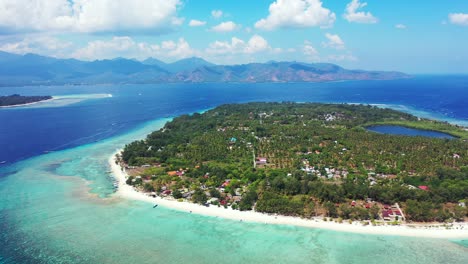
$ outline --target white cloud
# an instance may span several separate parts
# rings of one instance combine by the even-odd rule
[[[304,41],[304,45],[302,49],[304,54],[305,55],[311,59],[317,60],[319,59],[318,54],[319,54],[317,50],[312,46],[311,42],[307,41]]]
[[[73,57],[75,58],[87,60],[104,59],[111,59],[117,57],[125,57],[130,54],[134,54],[139,51],[140,47],[131,37],[126,36],[124,37],[113,37],[110,41],[100,40],[92,41],[88,43],[86,47],[81,48],[77,50],[73,53]]]
[[[230,32],[235,30],[239,27],[238,25],[231,21],[226,21],[228,22],[223,22],[217,25],[212,27],[211,30],[217,32]]]
[[[223,13],[223,11],[219,10],[212,10],[211,13],[212,17],[217,18],[217,19],[222,17]]]
[[[279,54],[284,52],[285,51],[281,48],[274,48],[273,50],[272,48],[272,53],[275,54]]]
[[[252,54],[266,51],[271,50],[269,43],[262,37],[258,35],[254,35],[246,42],[238,38],[233,37],[230,42],[226,41],[217,41],[210,43],[208,48],[206,49],[206,53],[213,55],[239,54]]]
[[[162,42],[161,48],[157,50],[159,51],[158,55],[160,56],[164,54],[163,56],[171,58],[179,58],[177,59],[184,58],[194,56],[197,52],[191,48],[189,44],[184,38],[180,38],[177,42],[172,41],[168,41]]]
[[[355,61],[359,60],[353,55],[351,54],[342,54],[338,55],[329,55],[328,58],[329,61],[343,62],[344,61]]]
[[[223,41],[216,41],[212,43],[209,44],[209,48],[206,49],[206,52],[210,54],[218,55],[232,53],[241,53],[243,49],[245,46],[245,42],[242,40],[235,37],[232,37],[231,42]]]
[[[124,30],[140,31],[159,30],[165,30],[174,25],[178,25],[184,21],[176,16],[178,6],[180,5],[180,0],[142,0],[138,1],[130,0],[76,0],[72,1],[68,0],[0,0],[0,33],[30,32],[33,31],[51,31],[84,32],[94,33],[95,32],[114,32]]]
[[[59,39],[47,36],[30,36],[20,40],[15,40],[0,44],[0,50],[7,52],[18,54],[23,54],[30,53],[46,55],[56,57],[64,57],[69,54],[69,52],[73,45],[71,42],[59,40]]]
[[[182,25],[185,20],[185,18],[176,17],[174,17],[172,18],[171,19],[172,26],[173,25],[179,26]]]
[[[197,27],[206,25],[206,21],[195,20],[191,20],[189,23],[189,26],[193,27]]]
[[[323,41],[322,46],[339,50],[345,49],[345,44],[343,40],[336,34],[334,34],[326,33],[325,35],[328,40],[328,42],[324,42]]]
[[[395,25],[395,28],[400,29],[405,29],[408,27],[406,25],[402,24],[399,24]]]
[[[327,8],[322,7],[322,2],[319,0],[277,0],[270,5],[268,17],[260,20],[254,24],[256,28],[267,30],[273,30],[278,28],[299,27],[312,27],[316,26],[325,27],[331,27],[334,23],[336,19],[336,15]]]
[[[468,26],[468,14],[462,13],[452,13],[450,14],[449,15],[449,19],[450,23],[457,25],[466,26]]]
[[[144,59],[150,57],[157,57],[172,60],[190,57],[199,54],[196,50],[192,49],[189,44],[185,39],[181,38],[177,41],[164,41],[159,44],[153,44],[145,42],[136,42],[133,38],[126,36],[121,37],[114,37],[110,40],[98,40],[89,42],[85,47],[79,49],[72,53],[72,57],[85,60],[106,59],[111,59],[117,57]]]
[[[270,47],[267,41],[262,37],[258,35],[255,35],[251,37],[247,44],[247,45],[244,50],[245,50],[245,53],[250,53],[248,54],[264,51],[270,48]]]
[[[367,6],[366,2],[362,3],[358,0],[352,0],[351,2],[347,4],[344,16],[345,19],[350,22],[361,23],[366,23],[370,24],[377,23],[379,20],[370,13],[371,12],[357,11]]]

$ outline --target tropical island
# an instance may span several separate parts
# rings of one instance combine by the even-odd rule
[[[54,97],[50,96],[22,96],[18,94],[12,94],[14,95],[4,96],[0,96],[0,107],[17,106],[24,105],[28,105],[30,104],[39,102],[52,99]]]
[[[468,213],[466,203],[468,196],[468,132],[465,128],[442,122],[418,118],[412,115],[392,110],[366,105],[300,103],[284,102],[280,103],[255,103],[224,105],[201,114],[185,115],[175,118],[159,130],[148,135],[146,139],[127,144],[122,152],[116,155],[115,162],[127,173],[126,184],[150,196],[246,211],[306,218],[321,217],[338,222],[349,221],[360,221],[367,225],[395,224],[421,222],[464,222]],[[443,132],[452,135],[453,139],[391,135],[372,132],[367,127],[376,125],[394,125]]]

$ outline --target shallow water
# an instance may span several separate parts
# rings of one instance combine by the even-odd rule
[[[114,97],[87,101],[61,107],[0,111],[0,122],[9,125],[0,127],[0,142],[13,148],[24,143],[32,149],[28,152],[21,149],[16,153],[0,150],[3,157],[16,156],[26,157],[43,152],[43,145],[33,145],[39,140],[56,151],[34,157],[0,167],[0,263],[244,263],[465,263],[468,258],[468,249],[466,241],[457,241],[389,236],[365,235],[306,228],[248,223],[196,215],[160,207],[153,209],[151,204],[120,199],[112,196],[112,184],[109,179],[107,162],[110,155],[124,145],[162,126],[166,117],[200,110],[227,101],[254,101],[263,98],[284,100],[290,97],[315,98],[306,88],[298,89],[303,93],[285,96],[281,90],[269,93],[261,86],[258,91],[251,90],[242,97],[230,98],[225,97],[237,93],[236,89],[225,89],[227,94],[218,93],[221,98],[208,98],[214,88],[200,90],[198,96],[187,94],[188,88],[178,88],[171,93],[142,87],[150,95],[142,99],[136,94],[137,87],[107,87],[82,88],[81,93],[112,93]],[[16,131],[29,126],[45,135],[36,138],[34,132],[11,136]],[[107,126],[114,127],[106,133],[89,138]],[[20,120],[34,123],[20,124],[12,118],[24,117]],[[329,99],[334,101],[335,94],[331,93]],[[78,88],[73,88],[70,93],[75,94]],[[62,88],[47,88],[58,90]]]

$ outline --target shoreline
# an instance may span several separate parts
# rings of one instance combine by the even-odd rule
[[[35,102],[28,103],[24,104],[11,105],[5,106],[0,106],[0,108],[12,108],[28,106],[37,104],[42,103],[43,103],[55,100],[57,99],[56,97],[52,96],[52,98],[48,99]]]
[[[365,226],[357,221],[351,224],[347,223],[338,223],[330,221],[324,221],[319,218],[311,219],[307,219],[296,217],[266,214],[253,211],[241,211],[228,208],[213,206],[204,206],[185,201],[181,202],[174,200],[164,199],[160,197],[154,198],[136,190],[131,186],[125,183],[127,175],[123,168],[116,162],[115,154],[122,152],[119,150],[112,154],[108,160],[112,173],[118,184],[118,190],[114,195],[125,199],[136,200],[152,204],[157,204],[169,209],[206,216],[216,217],[244,222],[249,222],[261,224],[267,224],[286,225],[310,228],[331,230],[336,231],[362,234],[419,237],[447,239],[464,239],[468,238],[468,225],[465,223],[454,223],[452,229],[446,229],[442,226],[436,228],[418,224],[393,226],[387,225],[374,226],[370,225]]]

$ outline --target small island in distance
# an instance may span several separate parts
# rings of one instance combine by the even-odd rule
[[[465,204],[468,193],[468,131],[461,127],[442,122],[418,118],[412,115],[392,110],[363,105],[300,103],[256,103],[224,105],[201,114],[185,115],[176,118],[158,131],[153,132],[145,139],[128,144],[115,160],[128,175],[126,183],[147,194],[166,198],[240,210],[253,210],[257,212],[306,218],[317,217],[333,218],[339,222],[347,219],[375,225],[426,222],[465,221],[468,211]],[[436,131],[452,135],[454,139],[448,139],[381,134],[369,131],[368,126],[389,125]]]
[[[4,96],[0,96],[0,107],[16,106],[25,105],[26,105],[43,101],[52,99],[54,97],[50,96],[24,96],[17,94],[12,94],[14,95]]]

